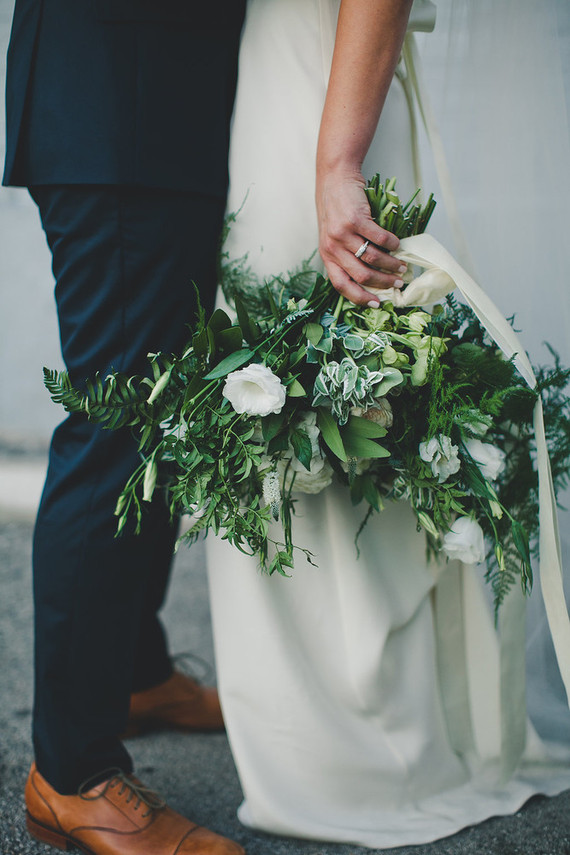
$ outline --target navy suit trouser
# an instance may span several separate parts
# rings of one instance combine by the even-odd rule
[[[35,668],[34,745],[38,770],[59,793],[73,794],[84,780],[114,766],[130,772],[131,760],[119,737],[127,722],[130,692],[159,684],[171,674],[165,635],[157,615],[165,596],[176,532],[165,503],[158,496],[147,508],[140,536],[128,532],[116,539],[115,505],[122,488],[140,460],[132,430],[105,431],[82,415],[72,414],[56,429],[51,445],[49,467],[34,534]],[[88,377],[114,369],[131,374],[148,372],[147,353],[156,351],[179,352],[189,338],[187,324],[194,320],[196,282],[206,311],[213,307],[216,277],[216,252],[223,218],[224,200],[212,196],[124,186],[46,186],[30,188],[52,253],[62,352],[73,382],[80,386]]]

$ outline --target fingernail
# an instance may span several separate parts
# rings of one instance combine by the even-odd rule
[[[398,269],[398,272],[401,273],[406,273],[408,269],[406,264],[402,264]]]
[[[394,287],[399,288],[400,288],[404,285],[404,281],[401,279],[396,279],[394,282]]]
[[[379,308],[380,304],[379,302],[375,301],[369,301],[367,304],[368,307],[373,308]]]

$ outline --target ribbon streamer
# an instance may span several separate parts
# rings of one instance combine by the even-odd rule
[[[513,358],[518,370],[531,389],[536,387],[536,381],[531,364],[515,332],[489,297],[438,241],[427,233],[401,240],[399,251],[393,254],[400,259],[427,269],[429,276],[425,273],[412,282],[400,295],[401,305],[421,305],[440,300],[444,289],[457,288],[489,334],[509,359]],[[538,397],[534,411],[534,424],[539,485],[540,561],[540,582],[551,634],[562,679],[570,704],[570,621],[565,602],[555,496],[546,442],[542,402]],[[418,298],[423,302],[412,302]],[[393,299],[387,295],[384,299]]]

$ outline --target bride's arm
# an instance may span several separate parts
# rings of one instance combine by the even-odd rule
[[[375,299],[360,284],[383,288],[395,285],[401,274],[401,262],[381,251],[378,246],[390,251],[397,249],[399,242],[395,236],[373,223],[364,191],[365,182],[360,169],[374,135],[399,56],[413,0],[342,0],[339,16],[333,61],[318,143],[316,196],[320,238],[320,252],[333,285],[354,303],[366,304]],[[359,261],[354,254],[366,239],[371,244]]]

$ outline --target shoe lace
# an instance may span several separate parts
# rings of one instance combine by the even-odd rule
[[[147,817],[155,810],[160,810],[166,806],[166,802],[153,791],[137,782],[119,768],[109,768],[96,777],[92,776],[81,784],[78,790],[79,797],[87,801],[94,800],[104,797],[108,790],[120,786],[117,795],[121,796],[127,792],[126,803],[130,804],[135,798],[134,811],[138,810],[142,803],[148,808],[142,815],[143,819]],[[88,794],[95,784],[96,779],[100,780],[105,773],[112,773],[105,781],[105,785],[102,790],[93,795]]]

